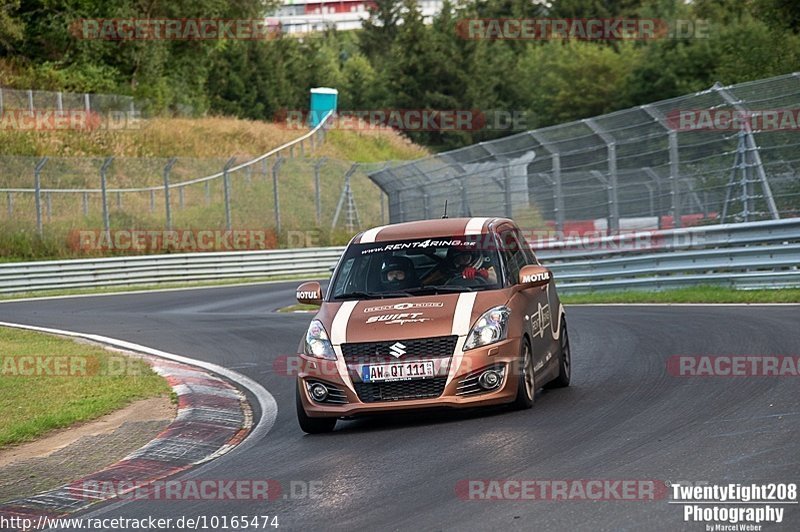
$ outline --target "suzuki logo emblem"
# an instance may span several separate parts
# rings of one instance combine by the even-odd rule
[[[406,354],[405,345],[399,342],[397,342],[390,346],[389,350],[391,355],[398,358]]]

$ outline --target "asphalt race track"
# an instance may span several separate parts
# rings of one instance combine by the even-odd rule
[[[705,530],[703,523],[683,523],[682,506],[669,504],[667,499],[652,501],[472,501],[457,496],[456,485],[465,479],[645,479],[721,483],[799,482],[800,476],[800,381],[797,377],[678,378],[667,373],[666,362],[671,355],[800,355],[800,306],[592,306],[567,308],[573,355],[573,387],[539,393],[532,411],[512,412],[502,409],[454,414],[445,413],[340,422],[334,434],[306,437],[295,422],[294,379],[274,373],[273,364],[278,357],[293,353],[311,317],[301,314],[276,314],[274,309],[293,303],[296,283],[288,283],[0,304],[0,320],[104,335],[219,364],[255,379],[274,396],[279,408],[276,423],[263,440],[241,452],[235,452],[193,474],[210,479],[277,479],[288,493],[289,481],[320,482],[321,498],[296,497],[271,501],[139,501],[92,507],[90,513],[101,517],[278,515],[282,530],[392,529],[401,530],[534,529],[547,530]],[[800,508],[788,505],[782,525],[766,525],[765,530],[800,530]]]

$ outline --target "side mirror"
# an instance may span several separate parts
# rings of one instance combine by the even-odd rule
[[[519,284],[524,288],[542,287],[548,284],[552,278],[552,272],[544,267],[536,265],[527,265],[521,268],[519,276]]]
[[[302,304],[317,305],[321,305],[323,300],[322,288],[319,282],[316,281],[312,281],[301,284],[297,289],[296,294],[297,301]]]

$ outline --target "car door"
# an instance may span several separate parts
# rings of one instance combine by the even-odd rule
[[[523,299],[518,305],[524,309],[525,322],[523,328],[530,338],[535,372],[539,374],[546,368],[546,364],[552,356],[552,337],[550,333],[550,326],[551,314],[548,302],[547,287],[526,288],[519,291],[514,297]],[[507,271],[506,274],[509,282],[515,284],[519,283],[519,271],[525,264],[536,264],[534,255],[530,251],[526,251],[521,238],[517,229],[511,226],[505,226],[500,229],[499,236]]]

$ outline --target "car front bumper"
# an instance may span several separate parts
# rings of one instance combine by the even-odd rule
[[[317,359],[303,354],[298,355],[299,359],[297,379],[302,406],[309,417],[343,417],[432,408],[469,408],[509,403],[515,399],[518,386],[518,366],[521,338],[509,338],[498,343],[464,352],[459,362],[458,356],[451,359],[450,365],[457,364],[454,375],[444,387],[443,392],[437,397],[366,402],[361,400],[356,392],[351,375],[336,366],[336,362]],[[504,374],[502,384],[493,390],[467,395],[458,395],[458,389],[461,379],[490,367],[504,367]],[[334,404],[312,400],[306,382],[318,382],[338,388],[346,399],[346,404]]]

